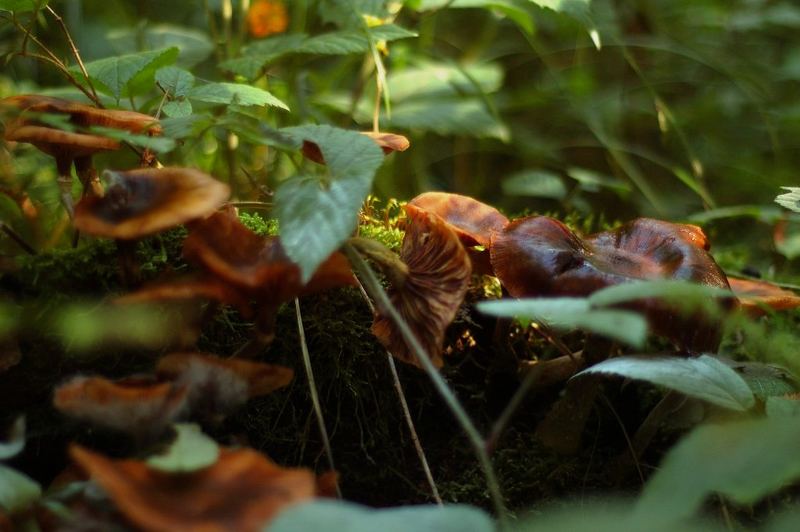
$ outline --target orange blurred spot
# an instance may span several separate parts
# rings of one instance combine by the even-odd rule
[[[288,24],[288,17],[286,8],[283,2],[272,0],[256,0],[251,5],[247,15],[247,22],[249,31],[252,36],[256,38],[262,38],[272,34],[284,32],[287,28]]]

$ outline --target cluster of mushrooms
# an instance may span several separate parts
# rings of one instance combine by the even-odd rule
[[[56,409],[77,419],[127,433],[144,443],[154,441],[175,421],[191,418],[214,425],[250,399],[287,386],[294,376],[291,369],[254,360],[274,337],[278,307],[297,297],[358,283],[344,254],[335,251],[304,284],[299,267],[288,258],[278,236],[260,236],[243,225],[228,202],[230,188],[203,172],[188,168],[138,168],[126,171],[106,170],[101,181],[91,161],[95,152],[120,149],[121,143],[95,131],[96,126],[155,136],[162,130],[154,117],[127,111],[104,110],[56,98],[28,95],[2,99],[0,106],[14,115],[5,125],[5,140],[30,143],[55,157],[62,202],[80,233],[129,243],[182,224],[188,228],[182,256],[196,268],[193,274],[148,285],[116,299],[117,305],[205,299],[210,310],[229,304],[255,323],[253,339],[233,357],[225,358],[191,350],[196,334],[186,342],[186,350],[161,356],[152,372],[115,381],[95,376],[77,376],[59,386],[53,395]],[[740,292],[743,304],[758,309],[755,293],[764,286],[729,281],[709,253],[709,242],[699,227],[641,218],[615,229],[581,238],[556,219],[535,215],[510,221],[495,208],[461,195],[432,192],[416,197],[405,205],[405,234],[399,255],[359,238],[350,239],[353,246],[383,269],[390,284],[390,298],[437,367],[442,366],[445,334],[464,298],[474,274],[497,276],[505,292],[512,297],[547,296],[585,296],[601,288],[638,279],[677,279]],[[214,466],[170,479],[167,473],[151,471],[141,460],[113,460],[75,445],[69,451],[82,476],[98,482],[127,521],[148,530],[169,530],[212,521],[218,529],[253,530],[286,504],[332,492],[330,478],[320,480],[307,470],[281,468],[251,449],[224,449]],[[638,303],[654,330],[688,353],[715,350],[720,340],[719,323],[681,316],[657,300]],[[397,359],[419,367],[419,360],[387,315],[378,308],[371,331]],[[385,133],[366,133],[387,153],[408,148],[406,137]],[[792,293],[777,291],[767,303],[777,308],[797,305]],[[325,162],[319,147],[307,140],[301,148],[307,158],[321,164]],[[73,209],[71,166],[83,185],[83,195]],[[71,130],[62,129],[43,117],[61,117]],[[198,508],[193,515],[176,515],[174,508]],[[173,504],[175,500],[193,501],[187,505]],[[732,296],[725,305],[737,304]]]

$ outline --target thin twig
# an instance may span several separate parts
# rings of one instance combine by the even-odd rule
[[[335,468],[332,451],[322,412],[318,391],[316,386],[305,336],[300,306],[298,298],[295,298],[295,306],[297,322],[303,361],[309,385],[310,393],[319,429],[331,471],[335,471]],[[335,484],[337,497],[342,498],[342,494],[337,480]]]
[[[98,107],[104,108],[100,101],[95,89],[83,62],[79,52],[74,42],[68,29],[63,21],[62,17],[55,12],[49,4],[46,9],[56,20],[65,36],[70,47],[72,53],[94,97],[93,100]]]
[[[389,350],[386,350],[387,358],[396,391],[398,395],[405,420],[410,432],[411,437],[422,466],[425,475],[430,487],[432,496],[437,504],[441,506],[443,502],[441,498],[430,468],[423,448],[414,424],[402,385],[396,367],[393,356]],[[366,291],[360,281],[357,281],[361,293],[365,301],[373,314],[375,314],[375,307]]]
[[[0,220],[0,229],[4,233],[10,238],[25,251],[31,255],[36,255],[37,253],[35,249],[29,244],[15,231],[8,225]]]
[[[344,244],[343,249],[351,264],[363,283],[367,292],[398,328],[403,339],[413,352],[433,383],[436,389],[456,418],[469,441],[486,477],[487,487],[502,531],[508,528],[507,513],[497,478],[490,457],[485,448],[483,438],[464,408],[428,356],[425,350],[400,314],[392,304],[388,296],[370,267],[355,249],[349,244]]]

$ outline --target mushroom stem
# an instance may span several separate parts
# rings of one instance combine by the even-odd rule
[[[93,165],[91,156],[80,157],[75,159],[74,164],[77,174],[83,186],[84,194],[91,192],[94,196],[103,197],[104,190],[96,170]]]
[[[466,435],[483,470],[487,485],[501,530],[505,530],[508,525],[508,517],[499,482],[493,467],[491,459],[485,447],[484,439],[465,409],[432,362],[419,340],[394,306],[373,271],[355,248],[347,242],[342,249],[349,260],[354,270],[359,276],[367,293],[376,301],[378,307],[382,309],[395,324],[406,343],[414,353],[436,389],[451,411]]]
[[[399,256],[390,250],[383,244],[375,240],[362,237],[351,237],[348,242],[360,253],[376,263],[389,279],[393,287],[399,290],[404,284],[409,274],[409,267],[401,260]]]
[[[119,262],[121,270],[121,281],[124,286],[131,287],[135,287],[139,285],[140,272],[135,258],[136,240],[127,240],[117,239],[116,243],[118,251]]]

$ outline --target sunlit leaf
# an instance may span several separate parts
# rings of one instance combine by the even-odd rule
[[[26,510],[28,508],[41,497],[41,488],[37,483],[27,476],[7,466],[0,464],[0,508],[11,514]]]
[[[263,105],[277,107],[285,110],[289,110],[287,105],[267,91],[259,88],[244,84],[220,82],[221,83],[209,83],[201,86],[197,86],[190,90],[187,96],[193,100],[216,104],[223,104],[250,105],[261,106]]]
[[[690,310],[704,305],[715,298],[733,296],[730,291],[710,286],[674,280],[655,280],[653,281],[635,281],[608,287],[595,292],[588,298],[591,304],[597,306],[609,306],[649,298],[658,298],[678,305],[682,308]]]
[[[19,12],[29,11],[46,6],[49,0],[0,0],[0,10]]]
[[[215,441],[204,434],[198,425],[186,423],[181,423],[174,426],[177,436],[170,445],[166,453],[149,457],[146,462],[151,468],[170,473],[189,473],[209,466],[215,463],[219,456],[219,448]]]
[[[800,212],[800,187],[780,187],[789,192],[787,192],[776,197],[775,202],[784,207],[795,212]]]
[[[324,530],[328,532],[406,532],[410,530],[417,532],[491,532],[495,530],[494,521],[480,509],[464,505],[448,505],[441,507],[432,505],[422,506],[408,506],[396,508],[375,509],[343,501],[320,500],[295,506],[282,512],[263,532],[305,532],[313,530]]]
[[[319,265],[351,235],[356,226],[358,209],[370,191],[374,175],[383,160],[383,152],[372,140],[356,131],[349,131],[327,126],[301,126],[282,130],[300,142],[307,140],[316,144],[322,152],[328,172],[326,180],[297,176],[284,183],[276,192],[276,212],[281,230],[281,241],[289,257],[301,267],[304,281],[308,280]]]
[[[637,506],[637,514],[657,521],[662,519],[674,521],[695,514],[707,497],[715,493],[720,494],[739,504],[750,505],[792,482],[800,479],[800,455],[797,451],[797,443],[800,439],[800,417],[777,417],[753,419],[717,425],[707,425],[697,428],[672,448],[662,461],[661,466],[647,483]]]
[[[668,357],[658,356],[627,356],[605,360],[579,373],[576,377],[587,374],[609,374],[638,380],[642,380],[686,394],[732,410],[744,411],[753,407],[755,403],[753,393],[739,374],[723,362],[707,355],[696,358]]]
[[[118,99],[123,96],[133,95],[144,91],[152,87],[156,71],[160,68],[174,63],[178,56],[178,48],[173,47],[165,49],[110,57],[87,63],[85,67],[91,79],[97,84],[97,88],[104,91]],[[80,71],[73,66],[72,71],[76,76],[81,76]]]
[[[172,66],[168,66],[158,70],[155,75],[155,79],[161,86],[164,90],[168,91],[171,97],[177,97],[186,96],[195,83],[195,76],[190,72],[181,68]]]
[[[25,445],[25,420],[24,416],[21,416],[16,419],[7,435],[7,442],[0,441],[0,460],[6,460],[15,456],[23,450]]]

